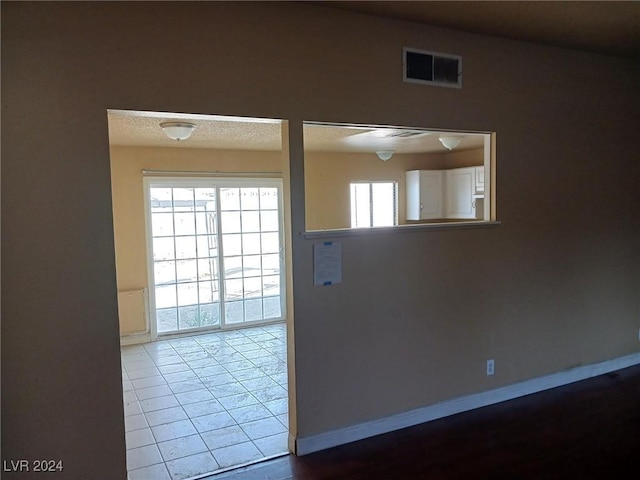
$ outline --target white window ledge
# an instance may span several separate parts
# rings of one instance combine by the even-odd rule
[[[459,222],[451,222],[403,225],[387,227],[355,228],[350,228],[326,230],[313,230],[301,232],[301,236],[306,239],[355,236],[368,235],[373,235],[383,233],[397,233],[412,232],[434,230],[445,230],[494,227],[500,225],[500,221],[463,221]]]

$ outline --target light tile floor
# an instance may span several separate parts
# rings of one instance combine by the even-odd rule
[[[133,480],[183,480],[287,452],[288,422],[288,405],[285,324],[276,324],[246,329],[163,340],[142,345],[122,346],[122,356],[128,479]]]

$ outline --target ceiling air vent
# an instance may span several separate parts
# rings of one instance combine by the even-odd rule
[[[403,50],[403,80],[406,82],[427,84],[429,85],[458,88],[462,88],[462,58],[461,56],[418,50],[405,47]]]
[[[392,130],[391,132],[385,135],[385,137],[390,138],[408,138],[426,134],[430,133],[430,132],[410,130]]]

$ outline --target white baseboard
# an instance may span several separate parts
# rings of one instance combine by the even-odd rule
[[[295,453],[300,456],[408,427],[478,408],[498,403],[545,390],[550,389],[636,365],[640,364],[640,352],[626,356],[592,365],[583,366],[518,383],[512,385],[462,397],[425,407],[360,424],[332,431],[306,437],[298,437],[295,442],[296,446]]]
[[[147,332],[145,333],[131,334],[120,337],[120,344],[121,346],[138,344],[147,343],[151,341],[151,334]]]

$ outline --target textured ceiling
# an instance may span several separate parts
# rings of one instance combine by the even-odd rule
[[[448,153],[439,140],[440,135],[448,135],[461,136],[462,138],[456,150],[464,150],[482,148],[484,144],[484,135],[471,133],[460,134],[456,133],[418,130],[406,128],[350,126],[344,126],[313,124],[305,124],[304,129],[304,139],[305,149],[310,151],[374,152],[384,150],[391,150],[397,153]]]
[[[245,150],[281,151],[281,120],[275,120],[232,117],[110,110],[108,114],[110,145]],[[305,124],[304,129],[304,148],[309,151],[356,152],[373,152],[381,150],[392,150],[398,153],[408,153],[447,152],[438,140],[439,132],[420,131],[402,128],[353,126],[342,126],[318,124]],[[190,138],[179,142],[168,138],[160,127],[160,123],[173,120],[189,121],[197,125]],[[483,134],[465,134],[457,150],[479,148],[483,146]],[[404,137],[407,133],[415,135]]]
[[[154,112],[140,112],[116,110],[110,110],[108,114],[109,136],[111,145],[193,148],[235,149],[273,151],[281,150],[281,121],[277,120],[250,119],[201,115],[173,114]],[[179,142],[168,138],[160,127],[160,123],[173,120],[188,121],[196,124],[196,128],[189,139]]]

